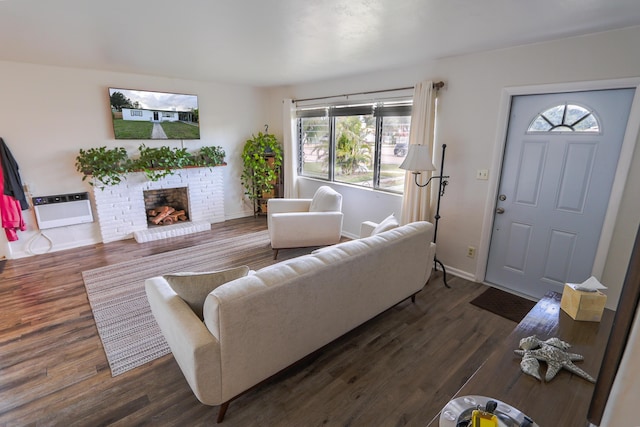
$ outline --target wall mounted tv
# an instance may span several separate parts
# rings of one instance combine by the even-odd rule
[[[113,88],[109,88],[110,105],[114,131],[115,139],[158,140],[174,139],[183,140],[191,140],[200,139],[198,100],[196,95],[180,94]]]

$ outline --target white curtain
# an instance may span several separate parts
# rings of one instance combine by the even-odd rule
[[[413,99],[409,144],[421,144],[430,146],[429,152],[433,154],[435,111],[435,94],[432,81],[422,81],[415,85]],[[430,221],[431,197],[431,191],[434,181],[428,186],[421,188],[416,185],[414,175],[408,170],[405,175],[404,192],[402,208],[401,223],[406,224],[414,221],[425,220]],[[432,172],[421,172],[419,180],[420,184],[427,182]]]
[[[297,169],[298,147],[295,135],[296,135],[295,107],[291,99],[283,99],[283,138],[284,158],[283,162],[284,184],[284,198],[298,198],[297,177]]]

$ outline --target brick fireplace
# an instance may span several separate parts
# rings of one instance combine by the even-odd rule
[[[103,190],[93,188],[98,221],[103,243],[134,237],[138,243],[178,236],[203,231],[210,230],[212,223],[224,221],[224,187],[222,165],[211,168],[195,168],[183,169],[172,175],[156,181],[149,181],[143,173],[131,173],[119,185],[107,187]],[[173,202],[177,199],[188,212],[188,220],[160,227],[149,227],[147,219],[148,208],[145,204],[145,192]]]

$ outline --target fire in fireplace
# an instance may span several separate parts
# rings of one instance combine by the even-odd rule
[[[170,225],[179,222],[189,221],[189,200],[187,187],[182,187],[178,188],[173,188],[143,191],[143,195],[148,222],[150,226],[155,226]]]

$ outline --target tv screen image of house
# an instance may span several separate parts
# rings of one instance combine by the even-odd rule
[[[114,131],[115,139],[160,140],[170,139],[189,140],[200,139],[198,100],[196,95],[181,94],[114,88],[109,88],[110,105]]]

